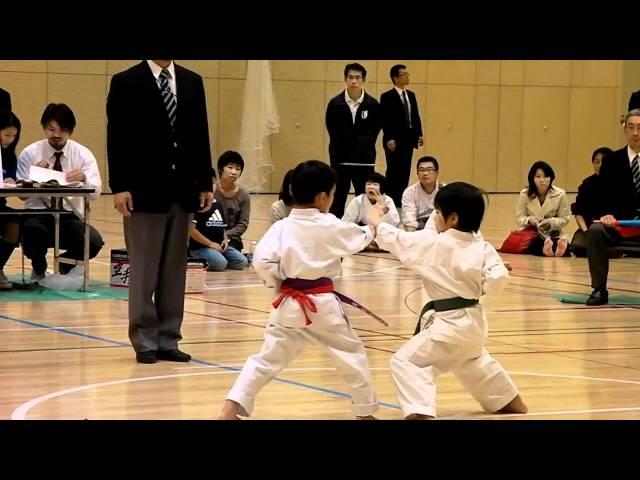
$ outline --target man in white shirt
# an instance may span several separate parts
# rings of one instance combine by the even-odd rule
[[[422,230],[434,209],[434,200],[439,188],[445,185],[438,182],[439,172],[439,164],[436,158],[430,156],[426,156],[419,159],[417,163],[417,170],[418,182],[406,188],[402,196],[402,218],[405,230],[410,231]]]
[[[17,178],[23,180],[28,180],[30,176],[30,167],[34,165],[63,172],[67,182],[81,182],[84,188],[93,188],[96,192],[89,197],[93,200],[99,196],[101,191],[101,177],[95,157],[88,148],[70,139],[76,125],[76,119],[71,109],[64,103],[51,103],[45,109],[40,120],[46,138],[32,143],[21,152],[18,158]],[[48,248],[54,246],[54,217],[50,215],[36,215],[26,218],[23,224],[23,252],[32,262],[32,280],[37,281],[45,277],[47,266],[46,254]],[[81,260],[84,255],[84,221],[77,215],[60,215],[60,247],[67,250],[61,256],[68,259]],[[104,244],[102,237],[94,227],[90,227],[89,257],[94,259]],[[41,209],[49,207],[47,198],[43,197],[26,198],[25,207],[29,209]],[[78,211],[82,211],[82,198],[68,198]],[[67,273],[74,266],[69,264],[60,264],[60,273]],[[67,211],[72,209],[65,204]]]

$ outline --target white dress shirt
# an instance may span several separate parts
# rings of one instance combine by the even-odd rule
[[[69,139],[62,149],[61,163],[63,172],[81,169],[85,177],[83,188],[94,188],[96,192],[89,197],[93,201],[100,195],[102,182],[96,159],[92,152],[86,147],[73,140]],[[50,144],[46,138],[28,145],[18,156],[17,175],[17,180],[29,180],[30,167],[43,160],[47,161],[49,168],[53,168],[56,150]],[[49,208],[48,199],[43,197],[26,198],[25,208],[40,209]],[[80,213],[83,209],[82,197],[66,197]],[[65,209],[72,210],[65,204]]]

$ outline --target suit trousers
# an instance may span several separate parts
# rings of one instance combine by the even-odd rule
[[[188,233],[193,216],[175,202],[167,213],[132,212],[131,218],[124,217],[124,233],[130,264],[129,305],[129,337],[134,350],[138,352],[175,349],[182,337],[180,332],[183,319]]]
[[[622,242],[629,243],[637,243],[640,247],[640,237],[630,238],[623,238],[615,228],[607,228],[601,223],[593,223],[587,232],[587,254],[591,279],[591,286],[595,289],[606,289],[609,269],[610,247],[618,245]]]

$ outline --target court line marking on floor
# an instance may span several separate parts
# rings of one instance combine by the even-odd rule
[[[25,420],[29,411],[36,406],[49,400],[69,394],[101,387],[131,383],[181,377],[238,373],[239,367],[226,366],[224,370],[211,372],[199,372],[171,374],[110,381],[78,386],[43,395],[30,400],[20,405],[12,412],[11,420]],[[478,419],[522,417],[567,415],[589,413],[599,413],[633,411],[639,411],[640,407],[611,407],[613,408],[563,410],[540,412],[532,412],[525,414],[488,414],[481,416],[455,416],[438,417],[442,419]],[[640,385],[640,381],[626,380],[576,375],[571,375],[513,371],[508,373],[515,375],[520,375],[594,381]],[[314,368],[287,369],[283,371],[323,371],[336,369],[325,367]],[[380,401],[381,406],[398,410],[399,406]],[[388,370],[388,368],[370,368],[375,371]],[[286,380],[285,383],[299,383]]]

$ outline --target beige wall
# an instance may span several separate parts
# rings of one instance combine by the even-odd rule
[[[394,63],[405,63],[411,75],[411,88],[417,94],[427,142],[414,156],[414,160],[424,154],[435,155],[441,161],[441,177],[443,181],[463,180],[473,182],[490,191],[513,192],[523,187],[530,164],[537,160],[545,160],[555,168],[558,186],[574,192],[582,178],[590,173],[590,154],[597,147],[606,145],[615,149],[624,143],[619,122],[631,92],[640,88],[640,61],[468,61],[366,60],[361,62],[368,70],[366,89],[376,97],[391,87],[388,71]],[[105,103],[111,75],[138,62],[132,61],[0,61],[0,86],[11,92],[14,109],[24,125],[20,148],[43,136],[38,120],[47,102],[66,102],[74,111],[79,122],[73,138],[89,147],[97,157],[105,181],[107,180]],[[343,89],[343,69],[348,60],[304,61],[278,60],[272,62],[274,90],[281,119],[280,133],[274,136],[271,143],[274,171],[271,179],[271,191],[278,191],[283,173],[302,160],[314,158],[328,161],[328,139],[324,124],[326,102]],[[241,120],[246,61],[176,61],[204,76],[214,159],[224,150],[237,148]],[[378,144],[377,170],[384,173],[385,161],[380,138]]]

